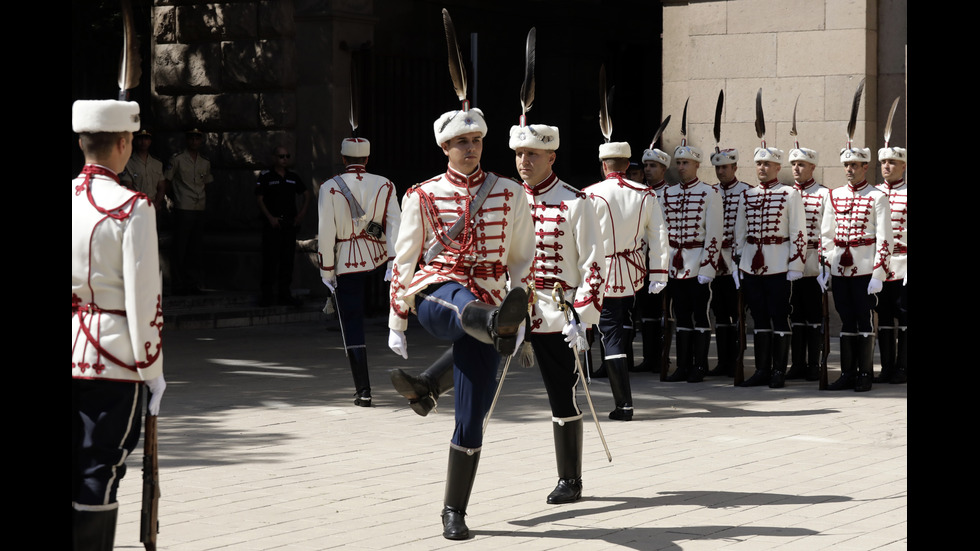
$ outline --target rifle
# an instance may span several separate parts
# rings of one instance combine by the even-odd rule
[[[155,551],[159,524],[158,518],[160,493],[159,484],[158,458],[157,447],[158,443],[157,434],[157,416],[151,414],[147,410],[144,431],[142,506],[140,524],[140,540],[144,545],[146,551]],[[151,393],[147,392],[147,404]]]

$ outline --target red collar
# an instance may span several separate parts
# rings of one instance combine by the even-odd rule
[[[726,190],[729,190],[733,188],[738,182],[738,178],[736,177],[731,181],[727,183],[721,183],[721,187]]]
[[[486,177],[486,173],[479,167],[470,175],[464,175],[449,166],[445,174],[446,179],[455,186],[467,188],[482,184]]]
[[[86,164],[79,175],[86,175],[86,183],[90,180],[92,175],[100,175],[105,176],[113,180],[118,184],[120,181],[118,175],[110,169],[101,165],[93,164]]]
[[[681,187],[686,189],[692,187],[701,181],[696,176],[694,179],[688,182],[682,182]]]
[[[523,183],[526,192],[534,196],[540,195],[550,191],[559,180],[557,176],[553,171],[550,175],[533,187],[528,186],[526,182]]]
[[[806,181],[801,183],[797,181],[794,181],[794,187],[799,190],[803,190],[813,185],[815,181],[812,177]]]
[[[777,178],[775,178],[769,181],[760,183],[760,187],[764,189],[769,189],[773,187],[779,183]]]
[[[889,189],[894,189],[898,187],[901,187],[904,183],[904,178],[901,178],[894,182],[885,182]]]
[[[858,183],[853,185],[849,183],[848,186],[851,190],[852,192],[856,192],[861,190],[865,187],[867,186],[867,180],[865,179]]]
[[[650,189],[653,190],[658,190],[663,188],[666,187],[666,181],[662,179],[661,181],[656,184],[650,185]]]

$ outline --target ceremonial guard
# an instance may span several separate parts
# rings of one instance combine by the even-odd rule
[[[820,259],[820,226],[830,191],[815,181],[813,174],[819,159],[818,153],[811,149],[799,147],[797,142],[797,147],[790,151],[789,157],[794,178],[794,186],[801,195],[806,217],[806,258],[802,277],[792,283],[791,316],[791,338],[792,362],[785,379],[804,378],[809,381],[818,380],[822,357],[823,331],[823,295],[826,291],[817,281],[823,265]]]
[[[702,151],[685,140],[674,151],[673,159],[682,183],[668,187],[664,195],[663,205],[669,237],[670,259],[668,291],[672,302],[677,328],[677,367],[666,381],[701,382],[706,374],[711,332],[708,311],[711,293],[709,285],[716,275],[722,247],[724,226],[722,197],[718,188],[699,180],[697,174],[702,158]],[[686,134],[686,124],[682,124],[682,134]]]
[[[646,287],[641,287],[637,294],[642,340],[643,359],[642,363],[634,367],[632,371],[661,373],[664,356],[664,348],[670,348],[667,338],[670,334],[668,308],[668,293],[664,292],[652,296]],[[668,186],[664,176],[671,162],[671,156],[656,147],[656,143],[670,119],[669,115],[663,122],[649,148],[644,150],[641,157],[645,183],[650,192],[656,194],[662,213],[664,194]]]
[[[847,185],[832,189],[822,222],[822,244],[825,260],[828,264],[835,307],[842,321],[840,340],[841,362],[841,377],[826,389],[831,390],[853,389],[858,392],[870,391],[873,380],[874,333],[872,311],[875,300],[871,295],[881,292],[883,282],[888,278],[890,257],[893,249],[891,213],[887,195],[868,183],[867,174],[871,156],[871,149],[851,147],[859,104],[864,82],[862,82],[855,95],[848,130],[848,143],[839,156],[847,177]]]
[[[763,147],[756,148],[754,157],[759,185],[745,190],[739,204],[736,222],[736,256],[740,259],[738,265],[746,299],[754,321],[755,373],[740,385],[745,387],[767,385],[774,389],[784,387],[790,345],[789,306],[792,282],[802,277],[806,249],[805,216],[799,190],[779,182],[777,178],[784,154],[782,150],[766,147],[763,140]]]
[[[321,277],[323,282],[333,294],[355,388],[355,406],[371,407],[372,398],[363,323],[364,315],[365,289],[373,280],[370,276],[377,270],[386,269],[385,280],[390,281],[401,217],[395,186],[387,178],[365,171],[370,154],[370,142],[363,138],[353,137],[344,139],[341,144],[341,156],[347,170],[320,185],[318,199],[319,225],[318,241]]]
[[[73,549],[112,549],[118,509],[117,488],[126,471],[126,459],[135,447],[141,432],[142,383],[146,383],[153,394],[148,407],[152,415],[157,415],[165,384],[163,376],[161,286],[154,207],[146,195],[122,187],[118,175],[126,165],[132,149],[132,132],[139,129],[139,106],[132,101],[78,101],[73,104],[71,119],[87,164],[72,184],[72,526]]]
[[[120,175],[120,180],[123,185],[135,191],[140,192],[147,196],[158,211],[165,206],[166,181],[162,162],[148,152],[152,142],[152,135],[145,129],[134,134],[133,143],[133,153],[126,165],[125,170]]]
[[[724,231],[718,266],[715,279],[710,283],[712,292],[711,307],[715,317],[715,326],[718,362],[716,368],[709,372],[710,375],[733,376],[737,360],[741,352],[738,340],[739,332],[738,290],[735,279],[738,267],[734,259],[735,241],[735,230],[739,201],[745,191],[752,186],[739,180],[736,174],[739,154],[737,149],[718,149],[710,158],[719,182],[718,187],[721,191],[723,203]]]
[[[406,331],[410,311],[415,311],[422,326],[436,338],[452,341],[456,423],[451,443],[442,521],[446,539],[468,539],[469,531],[464,519],[479,461],[483,441],[482,422],[492,403],[497,369],[501,355],[513,355],[523,337],[529,299],[525,290],[534,256],[533,226],[523,186],[512,180],[481,170],[480,161],[487,128],[482,111],[470,107],[466,95],[465,75],[449,13],[443,10],[450,53],[450,73],[463,109],[444,113],[433,124],[436,142],[448,159],[447,171],[409,189],[404,198],[392,278],[389,347],[407,359]]]
[[[612,420],[631,421],[634,412],[627,360],[627,347],[632,347],[631,336],[625,330],[635,298],[636,291],[649,283],[650,294],[658,294],[666,286],[668,253],[663,213],[655,194],[641,184],[624,178],[631,154],[629,143],[624,142],[610,142],[612,126],[604,101],[600,113],[600,126],[606,142],[599,146],[599,156],[606,179],[583,189],[596,208],[605,251],[606,273],[601,314],[598,325],[601,336],[615,408],[608,416]],[[600,74],[601,90],[605,89],[604,67]]]
[[[878,316],[878,342],[882,370],[873,382],[898,384],[907,382],[907,185],[905,177],[907,154],[906,148],[890,146],[891,125],[898,102],[897,97],[893,104],[885,129],[885,145],[878,153],[884,183],[878,186],[879,190],[887,195],[891,212],[891,223],[894,243],[889,261],[889,269],[880,294],[877,308]]]

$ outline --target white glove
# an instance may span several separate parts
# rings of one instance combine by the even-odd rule
[[[740,283],[741,279],[740,272],[737,268],[732,274],[733,279],[734,279],[736,291],[740,289]]]
[[[649,294],[658,294],[666,287],[666,283],[661,281],[652,281],[649,286],[648,290]]]
[[[160,376],[146,381],[145,382],[151,394],[150,400],[148,406],[149,414],[155,416],[159,414],[160,406],[163,394],[167,385],[163,375],[161,374]]]
[[[391,350],[404,359],[408,360],[407,347],[407,339],[404,332],[392,329],[391,329],[389,333],[388,345]]]
[[[585,328],[582,324],[578,323],[573,319],[568,322],[564,327],[562,332],[565,336],[565,342],[568,343],[569,348],[575,349],[577,346],[579,350],[587,350],[588,346]]]
[[[331,293],[335,293],[337,284],[336,278],[327,279],[329,278],[322,278],[322,281],[326,287],[330,290]]]
[[[823,292],[825,292],[828,290],[831,277],[828,271],[822,271],[818,275],[816,279]]]
[[[511,355],[512,357],[517,355],[520,352],[522,343],[523,343],[525,335],[525,324],[523,323],[519,326],[516,337],[516,342],[514,351]]]
[[[903,278],[903,286],[907,286],[907,272],[906,274]]]
[[[799,279],[803,276],[802,272],[790,270],[787,272],[786,279],[791,282],[795,281]]]
[[[701,285],[707,284],[711,282],[713,278],[708,276],[698,275],[697,279],[698,279],[699,284],[703,284]]]
[[[881,280],[876,279],[872,278],[869,283],[867,291],[869,295],[878,293],[882,290],[883,284]]]
[[[387,268],[384,277],[384,281],[389,282],[391,281],[393,276],[393,272],[391,268]]]

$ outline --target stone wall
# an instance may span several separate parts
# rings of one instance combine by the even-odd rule
[[[856,132],[854,146],[880,148],[883,128],[892,99],[901,94],[903,102],[896,120],[891,144],[906,145],[905,99],[906,0],[742,0],[668,1],[664,2],[663,112],[673,116],[665,141],[667,152],[680,143],[679,124],[684,103],[688,98],[688,141],[709,153],[715,146],[712,130],[714,113],[719,90],[726,91],[721,133],[721,146],[738,148],[741,158],[738,176],[747,182],[755,182],[751,159],[754,148],[761,145],[754,129],[756,92],[762,88],[767,144],[787,151],[795,146],[790,132],[794,107],[798,97],[797,123],[800,145],[818,150],[821,159],[815,177],[830,188],[843,184],[838,152],[845,144],[846,128],[854,92],[862,77],[867,79]],[[711,165],[703,162],[699,176],[710,183],[716,181]],[[779,176],[783,182],[793,181],[787,162]]]

